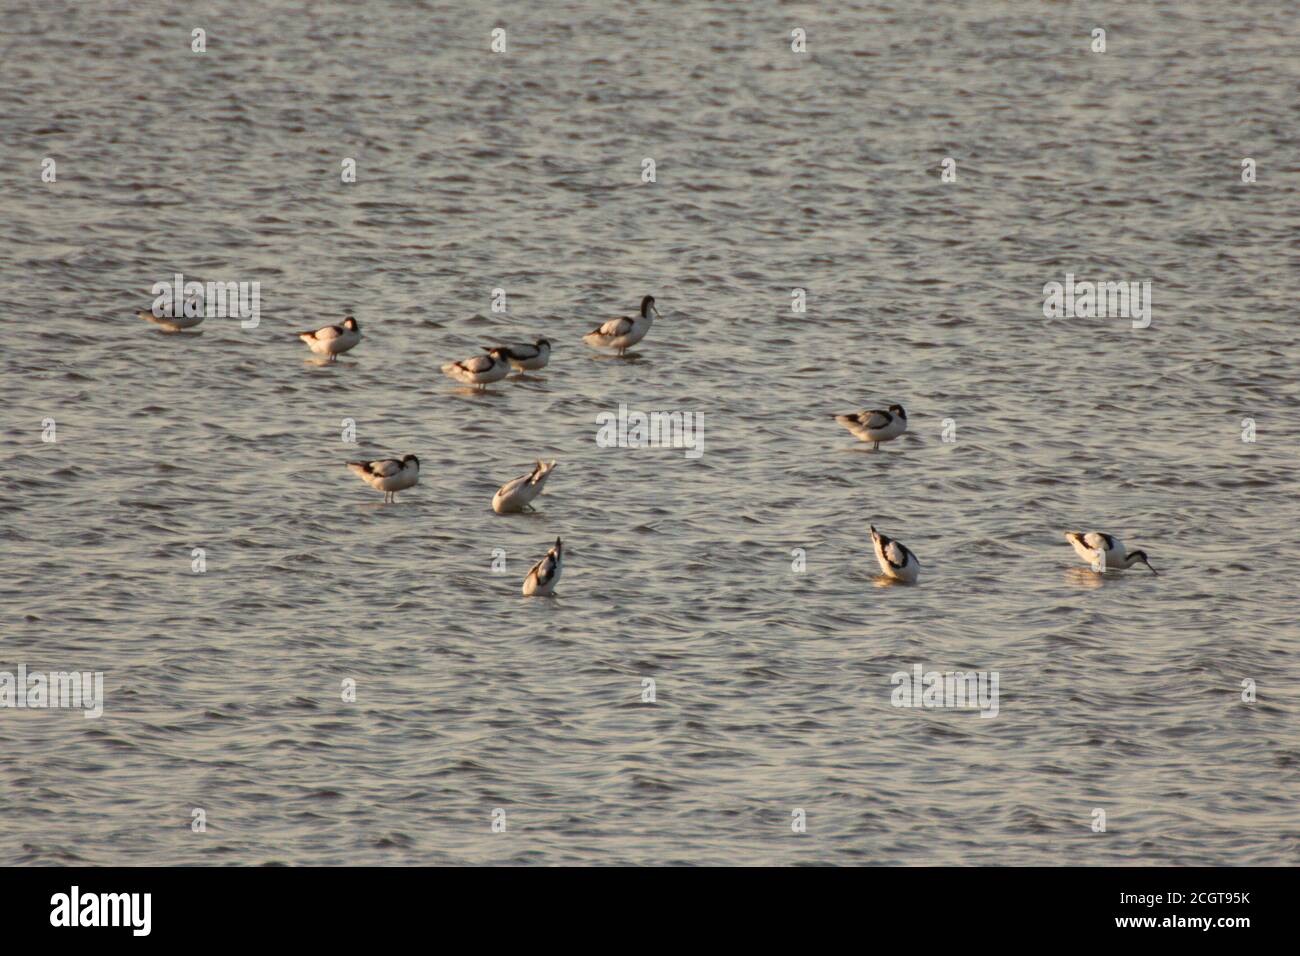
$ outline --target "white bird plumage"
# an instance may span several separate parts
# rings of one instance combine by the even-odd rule
[[[409,454],[400,459],[381,459],[365,461],[349,461],[346,466],[374,489],[384,492],[386,501],[395,501],[396,492],[412,487],[418,483],[419,475],[419,460],[415,455]]]
[[[617,318],[609,320],[583,337],[583,342],[594,348],[617,349],[622,356],[627,348],[641,341],[649,331],[655,317],[659,315],[653,296],[647,295],[643,298],[638,316],[634,318]]]
[[[901,405],[895,404],[884,410],[874,409],[834,416],[835,420],[860,440],[874,443],[874,448],[878,450],[880,442],[889,441],[903,434],[907,428],[907,414]]]
[[[555,545],[547,552],[546,556],[531,568],[523,585],[522,592],[523,596],[548,596],[552,594],[562,572],[563,557],[561,539],[557,536]]]
[[[337,355],[349,350],[359,343],[361,336],[359,324],[354,317],[348,316],[341,324],[328,326],[312,331],[303,331],[295,333],[296,337],[305,343],[314,354],[325,356],[330,363],[336,361]]]
[[[1149,563],[1148,557],[1143,550],[1127,551],[1125,546],[1118,538],[1103,532],[1071,532],[1065,532],[1065,536],[1079,556],[1097,572],[1125,570],[1131,568],[1137,563],[1142,563],[1154,574],[1159,574]]]
[[[489,348],[484,355],[479,355],[460,361],[444,365],[440,368],[445,374],[457,381],[467,385],[476,386],[481,389],[506,377],[511,367],[506,348]]]
[[[531,502],[542,492],[547,478],[556,465],[554,459],[548,464],[538,459],[535,467],[530,473],[509,481],[496,492],[492,501],[492,508],[497,514],[519,513],[527,509],[532,510]]]
[[[871,534],[876,557],[882,572],[886,577],[907,583],[915,583],[919,575],[919,563],[915,555],[903,544],[880,533],[871,525]]]

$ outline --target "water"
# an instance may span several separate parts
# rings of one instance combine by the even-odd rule
[[[16,863],[168,864],[673,863],[1295,864],[1300,851],[1295,482],[1296,21],[1289,3],[1152,5],[844,4],[838,12],[718,3],[606,4],[278,3],[211,14],[11,0],[4,18],[0,288],[5,320],[0,576],[0,669],[104,671],[105,712],[0,710],[0,858]],[[199,335],[163,336],[132,315],[176,271],[194,279],[261,282],[260,325],[210,318]],[[890,674],[923,667],[1000,673],[999,715],[892,707]],[[1044,319],[1042,287],[1065,276],[1153,283],[1154,319]],[[542,336],[557,344],[545,373],[467,396],[437,371],[487,342]],[[705,452],[596,447],[596,416],[619,407],[703,413]],[[1095,578],[1060,537],[1069,528],[1107,530],[1148,551],[1157,570]],[[606,317],[630,313],[651,292],[663,315],[631,360],[600,358],[578,340]],[[343,468],[349,457],[419,454],[422,482],[389,507]],[[897,401],[909,409],[910,433],[873,454],[829,416]],[[496,517],[490,496],[539,456],[560,461],[536,515]],[[909,544],[924,566],[918,587],[876,587],[869,523]],[[317,367],[291,334],[354,314],[366,338],[335,367]],[[568,553],[557,599],[521,599],[523,575],[561,533]],[[508,28],[508,55],[487,51],[496,25]],[[1093,27],[1108,29],[1107,53],[1088,52]],[[193,27],[208,29],[208,53],[189,52]],[[793,27],[807,29],[809,53],[789,52]],[[1241,183],[1242,158],[1257,160],[1259,182]],[[340,183],[343,158],[357,159],[357,183]],[[793,288],[807,289],[808,313],[791,313]],[[57,160],[57,183],[40,182],[44,156]],[[940,181],[943,157],[956,158],[958,182]],[[640,182],[643,158],[655,158],[657,183]]]

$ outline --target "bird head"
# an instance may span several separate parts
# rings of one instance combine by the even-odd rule
[[[1139,562],[1145,565],[1153,574],[1158,575],[1158,572],[1150,565],[1147,554],[1144,550],[1137,550],[1127,556],[1128,567],[1134,563]]]

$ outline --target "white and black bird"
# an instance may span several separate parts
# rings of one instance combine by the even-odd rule
[[[642,301],[639,314],[636,318],[617,318],[609,320],[583,337],[583,342],[594,348],[609,349],[617,349],[622,356],[627,348],[641,341],[649,331],[655,317],[659,316],[654,297],[646,294]]]
[[[518,371],[535,371],[545,368],[549,361],[551,349],[551,343],[546,338],[541,338],[532,344],[523,343],[517,344],[512,344],[503,348],[512,367]]]
[[[486,354],[473,357],[460,361],[444,365],[440,368],[446,375],[463,384],[483,388],[487,385],[505,378],[511,368],[507,348],[485,348]]]
[[[173,333],[192,328],[203,322],[205,317],[205,309],[201,300],[197,298],[191,298],[181,308],[176,310],[177,314],[173,316],[166,315],[158,316],[151,311],[138,310],[136,314],[139,318],[158,325],[164,332]],[[185,306],[190,306],[189,311],[196,313],[188,315]]]
[[[1144,564],[1154,575],[1159,573],[1150,565],[1146,552],[1142,550],[1127,552],[1123,542],[1111,535],[1099,532],[1072,532],[1065,532],[1065,536],[1079,556],[1099,572],[1125,570],[1139,563]]]
[[[538,459],[535,467],[530,473],[512,480],[501,487],[496,493],[492,501],[492,509],[499,514],[518,513],[528,510],[533,510],[531,503],[543,490],[547,478],[556,465],[554,459],[548,464]]]
[[[874,448],[878,450],[880,442],[892,440],[903,434],[907,427],[907,414],[901,405],[893,404],[885,410],[876,409],[847,414],[835,415],[834,419],[860,440],[874,443]]]
[[[349,315],[340,325],[330,325],[314,331],[304,331],[295,333],[296,337],[305,343],[313,353],[326,357],[329,362],[336,362],[337,355],[350,350],[358,344],[361,338],[361,331],[357,320]]]
[[[562,572],[563,557],[561,540],[558,536],[555,544],[547,553],[545,557],[531,568],[523,585],[522,592],[523,596],[548,596],[552,594]]]
[[[409,454],[400,459],[386,459],[347,462],[347,467],[373,488],[384,492],[386,501],[395,501],[396,492],[412,487],[419,482],[419,460],[414,454]]]
[[[907,583],[915,583],[919,575],[919,563],[915,555],[903,544],[880,533],[871,525],[871,534],[876,557],[882,572],[886,577]]]

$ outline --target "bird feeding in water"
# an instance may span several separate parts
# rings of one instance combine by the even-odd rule
[[[609,320],[583,337],[583,342],[594,348],[607,349],[616,349],[621,357],[627,348],[641,341],[649,331],[655,317],[659,316],[654,297],[646,294],[642,301],[639,314],[636,318],[617,318]]]
[[[1128,552],[1120,540],[1109,534],[1098,532],[1088,532],[1084,533],[1071,531],[1064,534],[1067,539],[1081,558],[1092,566],[1093,570],[1102,573],[1109,571],[1126,570],[1139,563],[1144,564],[1154,575],[1159,573],[1150,565],[1146,552],[1142,550]]]
[[[499,514],[518,513],[528,510],[534,510],[530,502],[542,492],[547,478],[557,464],[553,459],[548,465],[539,459],[530,473],[512,480],[501,487],[496,493],[492,501],[492,509]]]
[[[386,502],[390,501],[395,502],[395,495],[397,491],[412,487],[419,481],[419,460],[415,455],[409,454],[400,459],[387,459],[347,462],[347,467],[373,488],[384,492]]]
[[[562,569],[562,541],[558,536],[556,542],[543,559],[533,566],[525,580],[522,590],[524,596],[551,596],[560,577]]]
[[[835,420],[860,440],[874,443],[873,450],[878,450],[881,442],[893,440],[904,433],[907,428],[907,414],[901,405],[893,404],[885,410],[876,409],[834,416]]]
[[[882,572],[887,578],[908,583],[915,583],[919,575],[919,563],[915,555],[903,544],[880,533],[871,525],[871,534],[876,557]]]
[[[201,299],[197,297],[190,297],[174,315],[156,315],[151,311],[138,310],[136,314],[141,319],[158,325],[164,332],[173,333],[192,328],[203,322],[205,317],[205,308]]]

